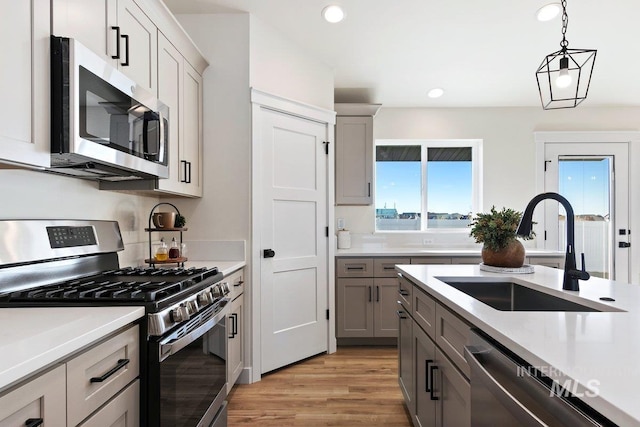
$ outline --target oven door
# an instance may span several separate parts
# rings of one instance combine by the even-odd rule
[[[214,313],[201,313],[191,320],[168,335],[151,341],[149,355],[150,361],[148,397],[148,418],[150,426],[176,427],[215,426],[226,426],[226,336],[225,319],[229,305]]]

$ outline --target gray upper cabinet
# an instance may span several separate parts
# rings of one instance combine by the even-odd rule
[[[374,152],[373,129],[373,118],[381,106],[378,104],[335,104],[336,114],[336,205],[370,205],[373,201],[373,172]]]
[[[0,14],[0,35],[13,49],[3,65],[0,90],[5,100],[0,106],[0,163],[43,167],[50,166],[49,85],[50,3],[46,0],[21,1],[6,1],[2,3],[2,14]]]

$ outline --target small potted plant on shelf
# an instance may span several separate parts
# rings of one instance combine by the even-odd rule
[[[497,211],[493,205],[489,213],[478,213],[473,219],[470,225],[471,228],[470,235],[475,238],[476,243],[483,243],[482,254],[483,264],[491,266],[509,268],[518,268],[523,266],[525,257],[525,249],[521,242],[517,239],[516,231],[523,213],[509,209],[503,207],[501,211]],[[526,240],[533,238],[533,232],[531,236],[523,237]]]

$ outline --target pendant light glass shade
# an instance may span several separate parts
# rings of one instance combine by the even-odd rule
[[[536,77],[542,105],[545,110],[551,109],[574,108],[586,99],[588,92],[597,51],[588,49],[568,49],[568,43],[566,36],[568,17],[566,10],[566,0],[562,0],[562,39],[560,43],[561,49],[546,56],[536,71]]]

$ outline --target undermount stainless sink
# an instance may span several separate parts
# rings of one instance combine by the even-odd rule
[[[437,278],[440,280],[458,290],[500,311],[548,311],[571,312],[588,312],[621,311],[615,308],[601,305],[602,309],[597,309],[558,297],[509,281],[474,281],[470,280],[445,278]]]

